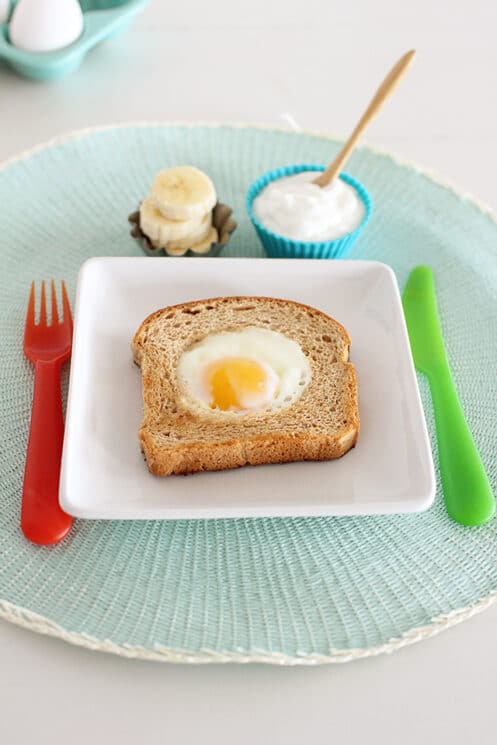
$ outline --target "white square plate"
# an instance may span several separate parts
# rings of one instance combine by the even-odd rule
[[[78,517],[97,519],[166,519],[274,516],[350,515],[420,511],[430,506],[436,493],[432,457],[395,275],[387,265],[368,261],[183,258],[94,258],[85,263],[80,271],[76,301],[74,338],[59,500],[64,510]],[[145,317],[161,307],[202,298],[231,295],[255,295],[281,297],[309,304],[332,316],[346,327],[352,340],[351,355],[358,377],[361,430],[357,446],[340,460],[247,467],[230,471],[158,478],[148,472],[135,435],[142,417],[141,376],[131,357],[130,341]]]

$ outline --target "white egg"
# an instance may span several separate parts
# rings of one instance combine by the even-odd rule
[[[20,49],[33,52],[46,52],[58,50],[71,44],[81,36],[84,25],[81,7],[77,0],[19,0],[18,4],[15,6],[9,28],[9,36],[11,44]]]
[[[267,329],[251,326],[239,331],[229,331],[209,335],[181,355],[178,365],[178,379],[185,394],[184,403],[192,402],[203,407],[223,412],[276,411],[293,403],[300,397],[311,379],[310,363],[298,343],[281,333]]]
[[[0,24],[3,24],[7,22],[9,17],[10,11],[10,0],[0,0]]]

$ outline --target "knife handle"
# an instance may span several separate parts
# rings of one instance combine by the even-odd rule
[[[464,525],[469,526],[481,525],[491,518],[495,510],[495,499],[479,453],[463,413],[450,371],[447,366],[441,366],[429,379],[435,417],[441,478],[447,511],[451,518]]]

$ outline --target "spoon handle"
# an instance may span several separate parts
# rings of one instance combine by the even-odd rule
[[[411,50],[401,57],[385,78],[376,92],[363,115],[335,160],[329,165],[327,169],[314,180],[314,183],[322,187],[326,186],[330,183],[337,177],[346,161],[350,155],[363,132],[377,114],[386,100],[393,92],[411,64],[416,54],[415,50]]]

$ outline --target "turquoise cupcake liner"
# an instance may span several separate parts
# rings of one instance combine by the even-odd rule
[[[369,194],[363,185],[347,174],[341,173],[339,177],[345,182],[354,188],[360,197],[365,207],[365,214],[362,222],[354,231],[332,241],[312,242],[296,241],[277,234],[262,225],[255,216],[252,209],[253,201],[258,195],[269,183],[278,179],[305,171],[325,171],[325,166],[304,164],[281,167],[267,172],[258,178],[249,188],[246,200],[246,206],[249,216],[261,242],[268,256],[278,258],[305,258],[328,259],[345,258],[351,247],[363,230],[371,216],[373,203]]]

